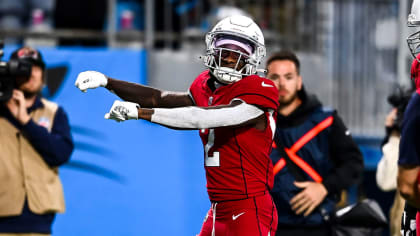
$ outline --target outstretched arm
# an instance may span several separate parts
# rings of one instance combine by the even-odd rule
[[[200,129],[220,127],[235,127],[251,125],[258,129],[264,129],[266,125],[266,119],[263,110],[253,105],[248,104],[240,100],[234,100],[229,105],[209,107],[198,107],[192,106],[169,109],[165,108],[156,108],[150,109],[137,107],[137,104],[125,102],[115,101],[110,111],[106,116],[106,118],[122,121],[129,119],[142,119],[157,123],[173,129]]]
[[[136,103],[145,108],[157,107],[162,108],[170,108],[177,107],[190,106],[194,105],[192,100],[188,93],[184,92],[179,92],[163,91],[150,87],[138,84],[115,79],[109,78],[108,76],[108,82],[106,88],[111,91],[124,100]]]
[[[99,87],[105,87],[121,98],[127,101],[136,103],[145,108],[155,107],[168,108],[195,105],[187,92],[177,92],[163,91],[150,87],[138,84],[110,78],[99,72],[93,71],[86,71],[80,73],[77,78],[75,84],[76,87],[85,92],[89,89],[93,89]]]
[[[157,123],[171,128],[194,129],[200,129],[220,127],[227,127],[238,126],[255,125],[259,119],[258,118],[264,117],[264,112],[259,108],[253,105],[250,105],[239,100],[234,100],[230,105],[224,106],[218,106],[203,108],[205,107],[192,107],[194,106],[171,109],[164,109],[160,108],[152,109],[139,109],[139,118],[148,120],[154,123]]]

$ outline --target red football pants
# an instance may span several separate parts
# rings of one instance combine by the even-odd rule
[[[209,210],[205,219],[199,236],[270,236],[274,236],[277,228],[277,211],[270,194],[267,193],[261,196],[253,197],[243,200],[232,201],[213,203],[211,209]],[[213,221],[215,215],[215,221]]]

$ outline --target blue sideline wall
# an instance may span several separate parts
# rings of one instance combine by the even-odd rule
[[[64,67],[68,69],[62,82],[54,94],[48,95],[50,99],[62,105],[68,114],[72,128],[72,133],[76,146],[70,162],[60,168],[60,174],[64,187],[67,208],[65,214],[58,214],[53,229],[53,235],[87,235],[127,235],[194,235],[199,232],[205,215],[210,205],[205,188],[205,175],[203,165],[201,141],[196,131],[175,131],[143,121],[130,121],[119,123],[103,118],[117,96],[102,88],[82,93],[73,85],[78,73],[87,70],[98,70],[110,76],[128,81],[145,84],[147,76],[147,52],[142,50],[62,48],[58,49],[40,48],[49,69]],[[6,47],[4,60],[8,60],[12,47]]]
[[[61,81],[55,91],[43,90],[46,97],[59,103],[68,114],[76,147],[70,162],[59,168],[64,187],[67,208],[65,214],[58,214],[53,229],[53,235],[67,236],[74,235],[86,236],[95,235],[111,236],[116,235],[194,235],[199,232],[205,215],[210,205],[205,188],[205,175],[203,166],[202,147],[197,131],[175,131],[143,121],[130,121],[119,123],[103,118],[117,96],[101,88],[82,93],[73,85],[78,73],[87,70],[98,70],[112,77],[143,84],[147,84],[147,54],[144,50],[66,48],[40,48],[47,63],[47,71],[67,70],[63,76],[55,78]],[[364,188],[368,197],[379,199],[383,209],[387,213],[394,193],[383,193],[377,188],[374,178],[377,163],[381,155],[379,147],[380,140],[361,137],[354,137],[364,155],[365,171]],[[16,47],[6,47],[4,60],[8,60],[10,53]]]

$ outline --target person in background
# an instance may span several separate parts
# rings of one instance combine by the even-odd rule
[[[388,114],[385,120],[386,135],[382,143],[382,151],[383,155],[377,166],[376,179],[377,184],[382,191],[395,191],[397,187],[398,160],[399,146],[400,141],[401,125],[403,114],[413,91],[413,89],[405,89],[399,86],[398,86],[396,91],[388,97],[388,103],[392,106],[392,110]],[[390,210],[390,236],[401,236],[401,219],[404,209],[405,201],[401,196],[398,191],[396,191],[394,201]]]
[[[276,235],[324,235],[331,235],[329,225],[325,220],[333,211],[342,191],[352,185],[357,185],[361,178],[363,169],[363,159],[361,153],[341,119],[335,111],[324,107],[315,95],[308,94],[304,88],[302,78],[300,74],[300,61],[292,51],[281,51],[271,55],[267,62],[267,78],[274,82],[279,92],[279,104],[276,133],[274,139],[275,148],[270,156],[274,165],[274,171],[275,177],[274,186],[271,192],[278,211],[278,229]]]
[[[24,47],[13,52],[11,59],[31,63],[31,76],[15,78],[15,88],[10,99],[0,105],[0,235],[8,236],[17,235],[50,235],[53,221],[57,212],[64,212],[65,208],[62,185],[58,173],[58,167],[68,161],[74,148],[67,116],[62,107],[41,97],[40,93],[45,81],[45,63],[40,52],[30,47]]]

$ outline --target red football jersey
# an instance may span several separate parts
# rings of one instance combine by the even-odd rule
[[[243,199],[261,194],[272,188],[273,182],[273,167],[269,155],[271,151],[272,141],[275,130],[275,115],[269,114],[269,110],[277,111],[278,103],[278,91],[274,85],[270,80],[262,78],[256,75],[246,77],[237,82],[217,88],[214,92],[211,90],[207,83],[210,77],[209,72],[204,70],[195,80],[190,87],[190,93],[197,106],[204,107],[230,104],[233,99],[240,99],[249,104],[255,105],[264,110],[267,118],[267,128],[263,131],[248,126],[236,128],[224,127],[200,130],[200,136],[203,142],[204,148],[205,167],[208,193],[211,201],[222,201]]]
[[[411,78],[414,82],[416,87],[417,94],[418,92],[420,95],[420,64],[416,59],[414,60],[413,60],[411,68]],[[420,60],[420,53],[417,57],[418,60]]]

